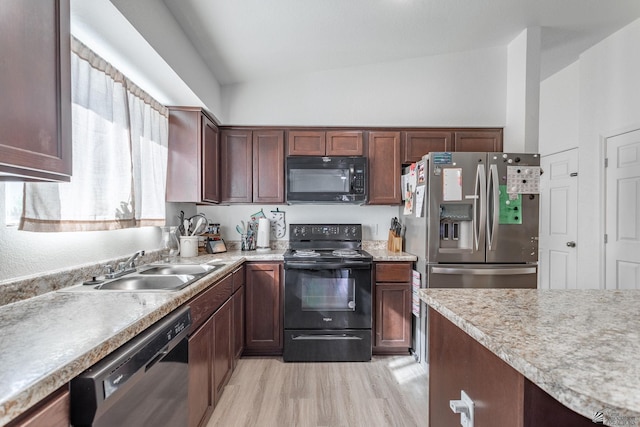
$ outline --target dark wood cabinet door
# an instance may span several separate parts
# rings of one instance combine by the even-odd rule
[[[69,0],[3,0],[0,16],[0,49],[2,55],[0,69],[0,180],[23,179],[45,181],[69,181],[72,171],[70,53],[70,19]]]
[[[233,338],[234,368],[236,367],[237,361],[241,356],[244,350],[245,332],[245,288],[243,284],[235,293],[232,298],[233,304]]]
[[[218,129],[214,122],[200,107],[169,107],[169,115],[168,154],[166,196],[167,202],[216,203],[220,201],[219,149]]]
[[[292,130],[287,133],[287,155],[292,156],[300,155],[303,156],[325,156],[326,147],[325,131],[312,131]]]
[[[411,302],[412,296],[410,283],[376,283],[375,286],[376,313],[375,318],[375,342],[376,352],[384,351],[386,349],[400,350],[403,354],[408,354],[409,347],[411,346]]]
[[[400,157],[400,132],[392,132],[374,131],[369,133],[368,139],[369,187],[369,204],[377,204],[394,205],[401,203],[400,184],[402,163]]]
[[[70,395],[67,384],[44,399],[35,406],[8,424],[7,427],[68,427],[70,424]]]
[[[326,156],[363,156],[363,137],[361,131],[326,131]]]
[[[218,129],[213,121],[203,114],[202,119],[202,185],[202,201],[216,203],[220,202],[220,153]]]
[[[216,312],[213,316],[214,329],[213,332],[213,348],[212,352],[214,407],[218,402],[227,383],[232,373],[233,365],[233,351],[232,346],[233,334],[232,330],[233,320],[233,302],[230,298]]]
[[[212,373],[211,354],[212,356],[213,334],[213,318],[209,318],[198,330],[189,337],[189,384],[188,389],[189,407],[188,423],[189,427],[196,427],[200,426],[202,422],[208,418],[213,409],[214,399],[213,401]]]
[[[454,132],[453,151],[464,152],[503,152],[503,130],[479,130],[477,131],[458,131]]]
[[[245,286],[246,295],[245,316],[246,321],[245,354],[260,354],[264,355],[273,354],[282,354],[283,322],[281,272],[281,263],[247,263],[246,267]]]
[[[452,143],[451,145],[452,133],[444,131],[407,131],[403,133],[403,143],[402,148],[404,164],[417,162],[421,160],[423,156],[431,152],[436,152],[451,151]]]
[[[233,130],[224,130],[220,133],[221,195],[221,201],[232,203],[252,203],[253,186],[252,151],[253,146],[252,141],[252,132],[247,130]]]
[[[253,203],[268,203],[275,204],[284,202],[285,193],[284,166],[284,131],[253,131]]]

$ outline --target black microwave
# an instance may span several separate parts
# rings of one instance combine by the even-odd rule
[[[329,203],[364,204],[367,200],[367,162],[365,157],[330,157],[308,156],[288,156],[286,163],[286,175],[287,203]]]

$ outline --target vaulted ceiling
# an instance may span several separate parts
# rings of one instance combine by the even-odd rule
[[[542,80],[575,60],[581,52],[640,16],[640,1],[636,0],[163,0],[221,85],[282,76],[480,49],[506,45],[527,27],[541,27],[542,40],[541,75]]]

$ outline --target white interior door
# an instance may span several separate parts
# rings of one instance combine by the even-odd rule
[[[539,287],[547,289],[565,289],[576,288],[577,264],[577,224],[578,148],[541,158],[541,167],[544,172],[541,177],[540,231],[539,250]]]
[[[612,137],[606,140],[607,165],[606,170],[606,234],[607,238],[606,251],[606,281],[605,288],[610,289],[640,289],[640,129]]]

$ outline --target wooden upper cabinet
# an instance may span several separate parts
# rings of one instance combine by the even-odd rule
[[[166,200],[172,202],[216,203],[220,202],[219,166],[220,168],[218,129],[212,119],[201,109],[197,107],[169,107],[169,137]]]
[[[503,132],[500,128],[495,130],[460,131],[454,132],[453,151],[462,152],[503,152]]]
[[[0,16],[0,49],[2,56],[0,63],[0,130],[0,180],[69,181],[72,171],[70,54],[70,17],[69,0],[45,0],[39,1],[3,0]]]
[[[326,152],[326,135],[324,131],[292,131],[287,132],[287,155],[292,156],[296,155],[315,156],[324,156]]]
[[[402,135],[402,152],[404,164],[417,162],[421,160],[423,156],[431,152],[436,152],[451,151],[452,143],[451,145],[452,133],[445,131],[405,131]]]
[[[287,155],[292,156],[300,155],[311,156],[363,156],[363,136],[361,131],[326,131],[304,130],[292,130],[287,133]]]
[[[400,132],[376,131],[371,131],[368,136],[369,195],[368,193],[369,204],[381,204],[392,205],[401,203],[400,184],[402,163],[400,156]]]
[[[222,129],[221,134],[221,201],[227,203],[284,203],[284,131],[278,130],[250,130]]]
[[[284,160],[284,131],[265,131],[253,131],[253,203],[283,203],[285,195]]]
[[[252,167],[253,151],[252,132],[247,130],[241,130],[223,129],[221,132],[221,201],[233,203],[251,203],[253,196],[253,171]]]
[[[363,137],[361,131],[328,131],[326,134],[326,156],[363,156]]]

